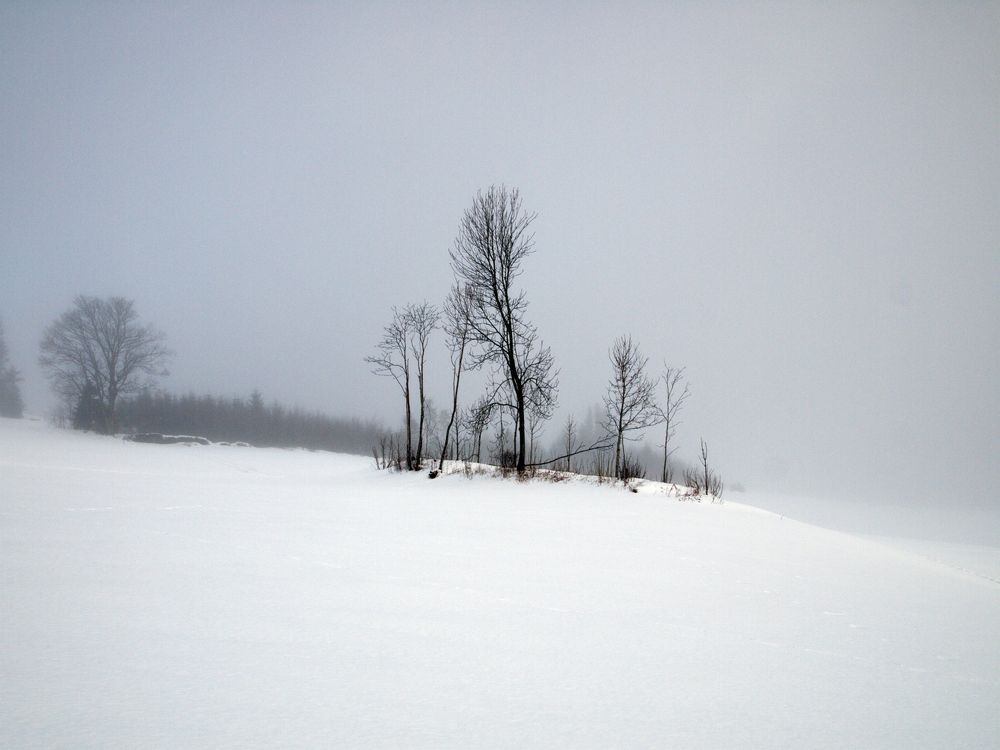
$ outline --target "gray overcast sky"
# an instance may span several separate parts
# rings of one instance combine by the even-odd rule
[[[3,2],[0,9],[0,310],[30,410],[43,413],[52,403],[35,361],[42,329],[80,293],[133,296],[143,317],[163,329],[177,353],[166,388],[234,395],[260,387],[268,397],[326,411],[398,419],[394,385],[369,375],[363,361],[394,303],[442,298],[450,282],[447,250],[475,190],[500,181],[519,188],[536,221],[537,250],[524,277],[534,317],[562,372],[561,405],[580,414],[599,399],[607,377],[606,350],[615,335],[630,331],[653,361],[687,366],[694,395],[682,429],[687,455],[703,434],[727,479],[818,494],[884,492],[897,500],[970,496],[998,503],[1000,476],[1000,3],[701,3],[200,4]]]

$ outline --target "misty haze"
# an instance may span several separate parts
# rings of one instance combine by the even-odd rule
[[[748,4],[698,3],[146,4],[1,3],[0,7],[0,745],[7,747],[752,747],[1000,747],[1000,21],[1000,3]]]

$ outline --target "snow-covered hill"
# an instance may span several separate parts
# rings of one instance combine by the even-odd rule
[[[575,484],[528,483],[450,476],[437,479],[373,471],[371,460],[334,454],[222,446],[147,445],[57,430],[37,422],[0,419],[0,747],[387,747],[1000,748],[1000,583],[990,573],[998,550],[989,544],[924,547],[919,541],[863,537],[807,524],[752,507],[752,494],[720,506]]]

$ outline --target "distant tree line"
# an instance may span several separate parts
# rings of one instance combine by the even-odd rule
[[[10,362],[2,324],[0,321],[0,416],[18,418],[23,416],[23,404],[19,384],[22,379],[20,373]]]
[[[366,455],[384,429],[376,421],[353,418],[336,418],[321,413],[283,406],[275,402],[266,405],[262,396],[257,390],[248,398],[228,398],[190,394],[180,396],[161,391],[146,391],[119,401],[117,408],[117,421],[122,430],[132,432],[152,432],[201,436],[214,441],[244,442],[257,446],[280,447],[300,447]]]
[[[225,398],[208,395],[176,395],[154,388],[158,378],[167,374],[165,366],[172,353],[165,346],[165,335],[150,324],[140,322],[133,300],[122,297],[101,298],[82,295],[43,332],[39,361],[61,401],[60,413],[74,428],[112,434],[119,431],[193,435],[216,441],[244,442],[259,446],[299,447],[365,454],[383,430],[376,421],[351,418],[338,418],[298,408],[288,408],[276,402],[266,404],[257,390],[247,398]],[[0,328],[0,409],[6,401],[10,382],[15,388],[20,375],[6,364],[6,352]]]

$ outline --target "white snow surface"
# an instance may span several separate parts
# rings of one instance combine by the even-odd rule
[[[1000,584],[991,573],[998,546],[867,537],[814,526],[755,507],[752,493],[718,505],[589,485],[376,472],[370,459],[319,452],[213,446],[151,445],[54,429],[36,421],[0,420],[0,746],[98,748],[395,747],[415,748],[594,747],[721,748],[998,748],[1000,744]]]

